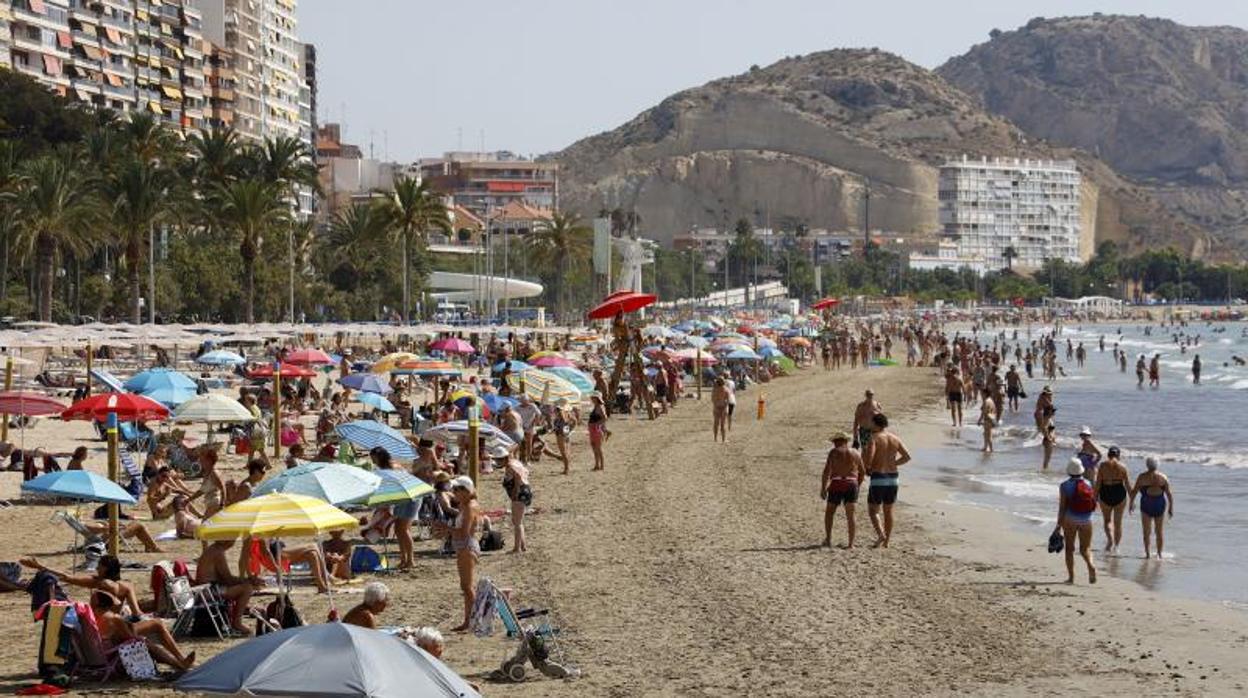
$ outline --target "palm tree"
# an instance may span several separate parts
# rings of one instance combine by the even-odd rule
[[[190,136],[188,143],[191,158],[192,170],[189,174],[202,184],[212,183],[222,185],[238,177],[243,167],[242,156],[243,150],[237,134],[232,128],[205,130]]]
[[[121,123],[120,130],[125,147],[141,162],[153,162],[163,159],[171,159],[179,147],[179,143],[173,132],[145,110],[132,113],[129,119]]]
[[[141,295],[140,274],[145,252],[149,254],[153,228],[170,214],[169,195],[173,187],[172,177],[168,171],[153,162],[131,157],[105,179],[102,190],[103,198],[126,261],[128,286],[130,290],[131,319],[136,325],[142,321],[140,302]],[[148,303],[154,303],[154,298],[149,298]]]
[[[12,246],[12,235],[16,230],[17,216],[16,212],[19,189],[23,180],[16,144],[11,140],[0,140],[0,245],[4,246],[0,252],[0,302],[7,301],[7,288],[10,250]]]
[[[584,224],[580,219],[570,215],[555,213],[548,222],[539,226],[531,233],[526,242],[537,263],[550,271],[557,317],[562,317],[565,311],[566,297],[566,275],[586,265],[592,253],[593,235],[592,229]]]
[[[285,224],[289,218],[289,208],[279,187],[269,182],[256,179],[243,179],[228,184],[215,193],[215,197],[220,206],[217,210],[218,224],[237,240],[244,269],[245,316],[248,323],[255,323],[255,265],[265,234]]]
[[[1005,248],[1002,252],[1002,256],[1005,260],[1007,265],[1007,271],[1012,272],[1012,266],[1013,260],[1019,256],[1017,250],[1011,245]]]
[[[18,244],[35,258],[37,295],[36,311],[39,320],[51,322],[56,255],[61,251],[80,253],[87,250],[92,237],[90,231],[90,217],[95,208],[92,189],[69,154],[42,156],[28,163],[24,173],[24,181],[18,192]]]
[[[447,209],[441,197],[429,187],[428,183],[406,176],[400,176],[394,181],[393,192],[380,202],[385,218],[385,227],[402,247],[402,319],[405,325],[410,321],[410,261],[414,236],[424,236],[431,227],[450,234],[452,226]]]
[[[251,146],[247,154],[252,173],[267,182],[281,187],[293,203],[297,187],[305,187],[319,192],[318,172],[308,145],[297,138],[284,136],[265,141],[262,145]]]
[[[322,269],[349,288],[359,292],[369,276],[379,277],[383,275],[370,273],[381,263],[384,254],[381,247],[389,225],[389,215],[381,205],[357,203],[348,208],[338,212],[331,221],[320,248]]]

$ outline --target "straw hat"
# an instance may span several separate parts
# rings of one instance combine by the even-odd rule
[[[1071,458],[1066,469],[1068,475],[1073,476],[1083,476],[1085,469],[1081,461],[1077,458]]]
[[[1053,392],[1052,391],[1051,387],[1047,385],[1043,387],[1042,392],[1045,393],[1051,394]]]
[[[842,441],[848,442],[852,439],[849,434],[843,430],[839,430],[832,434],[829,440],[833,442]]]

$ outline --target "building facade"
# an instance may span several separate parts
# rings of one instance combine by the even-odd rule
[[[13,16],[11,5],[7,2],[0,0],[0,68],[4,68],[11,67],[10,45],[11,43],[11,25]]]
[[[419,165],[420,175],[436,191],[449,197],[454,204],[468,210],[481,219],[487,219],[513,202],[539,209],[552,210],[557,207],[558,167],[556,163],[523,159],[507,152],[482,153],[470,152],[449,152],[441,158],[420,160]]]
[[[908,268],[912,270],[929,271],[939,270],[960,271],[967,268],[981,278],[988,272],[988,265],[984,258],[979,256],[967,257],[960,256],[957,243],[950,241],[941,241],[938,245],[936,254],[910,253],[908,257]]]
[[[1081,176],[1074,161],[987,158],[973,160],[964,158],[946,163],[939,171],[939,214],[943,239],[956,245],[956,257],[966,259],[982,258],[991,271],[1011,266],[1008,250],[1012,249],[1012,266],[1030,269],[1039,268],[1049,258],[1078,263],[1081,237]]]

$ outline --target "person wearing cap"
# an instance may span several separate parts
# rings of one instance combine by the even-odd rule
[[[509,449],[503,446],[496,446],[490,450],[490,456],[496,461],[498,468],[504,472],[501,483],[510,503],[511,520],[513,535],[513,547],[510,553],[524,553],[527,549],[524,525],[524,516],[532,501],[532,491],[529,480],[529,470],[523,463],[513,456]]]
[[[869,515],[878,538],[873,547],[888,547],[893,526],[892,510],[897,498],[899,487],[899,467],[911,461],[911,456],[904,444],[896,435],[886,430],[890,422],[884,413],[876,413],[872,419],[873,434],[862,451],[862,456],[870,481],[868,493]],[[883,509],[883,522],[879,517]]]
[[[604,442],[610,433],[606,426],[608,418],[602,395],[599,391],[593,391],[590,396],[592,405],[587,422],[590,445],[594,455],[594,471],[600,471],[605,469],[605,459],[602,448]]]
[[[481,510],[472,480],[466,476],[460,476],[450,480],[450,494],[458,513],[452,525],[438,524],[435,528],[439,533],[450,536],[451,548],[455,555],[464,608],[463,622],[452,630],[462,632],[469,628],[473,606],[475,601],[475,570],[481,552],[476,535],[478,522],[481,516]]]
[[[864,399],[856,406],[852,430],[854,434],[853,446],[864,450],[873,433],[873,417],[883,412],[881,404],[875,400],[873,390],[867,389],[864,393]]]
[[[1101,509],[1105,535],[1107,540],[1105,548],[1106,552],[1116,551],[1122,536],[1122,520],[1126,507],[1129,488],[1130,476],[1126,465],[1122,462],[1120,449],[1116,446],[1112,446],[1107,449],[1107,457],[1097,470],[1096,478],[1093,483]]]
[[[1149,457],[1145,460],[1146,470],[1138,476],[1130,493],[1130,511],[1134,511],[1136,496],[1140,496],[1140,507],[1145,559],[1150,558],[1150,533],[1156,533],[1157,558],[1161,560],[1164,544],[1163,530],[1166,516],[1173,517],[1173,495],[1168,477],[1159,471],[1157,458]]]
[[[1102,452],[1092,440],[1092,431],[1090,427],[1084,425],[1079,432],[1081,443],[1076,456],[1084,467],[1085,477],[1090,482],[1095,482],[1098,467],[1103,458]]]
[[[836,510],[839,505],[844,505],[847,523],[847,542],[843,547],[847,549],[853,548],[856,531],[855,512],[860,487],[866,475],[863,459],[857,451],[849,448],[850,435],[843,431],[838,431],[831,436],[833,446],[827,456],[821,480],[821,498],[826,501],[824,523],[825,537],[822,543],[823,547],[831,547],[831,534]]]
[[[1068,479],[1059,486],[1059,505],[1054,533],[1061,531],[1065,540],[1065,563],[1068,573],[1067,584],[1074,584],[1074,551],[1076,539],[1078,540],[1079,553],[1087,565],[1089,582],[1095,584],[1097,576],[1091,550],[1091,542],[1093,533],[1091,520],[1096,508],[1095,493],[1091,485],[1084,477],[1084,467],[1078,458],[1071,458],[1067,465]]]

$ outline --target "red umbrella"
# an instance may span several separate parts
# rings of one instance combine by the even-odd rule
[[[295,378],[313,377],[317,374],[313,370],[300,366],[282,363],[280,370],[280,377],[285,380]],[[251,379],[273,379],[275,370],[272,364],[266,364],[248,372],[247,377]]]
[[[456,353],[467,354],[474,353],[475,349],[471,344],[464,340],[454,337],[449,337],[437,340],[430,344],[431,349],[443,351],[449,353]]]
[[[284,361],[289,363],[303,365],[317,364],[328,365],[336,363],[326,353],[318,349],[301,349],[288,353]]]
[[[656,295],[639,293],[629,290],[621,290],[613,293],[606,297],[600,304],[589,311],[588,315],[589,319],[609,319],[620,313],[634,312],[655,303],[657,299]]]
[[[39,393],[15,391],[2,391],[0,395],[0,413],[5,414],[32,417],[45,416],[59,414],[66,409],[66,405],[47,396]]]
[[[104,393],[90,396],[72,405],[59,414],[62,420],[84,420],[105,421],[109,414],[115,414],[120,421],[152,421],[163,420],[170,415],[169,409],[160,403],[141,395],[129,393]]]
[[[837,298],[832,298],[830,297],[819,300],[810,307],[814,310],[822,310],[839,305],[840,300]]]

